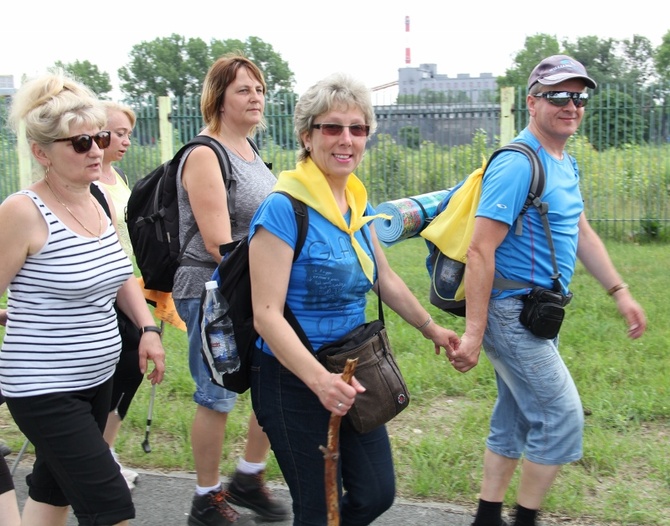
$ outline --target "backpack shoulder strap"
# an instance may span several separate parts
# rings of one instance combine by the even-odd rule
[[[546,178],[544,168],[535,150],[525,143],[521,142],[514,142],[502,147],[497,151],[514,151],[525,154],[531,165],[531,180],[528,197],[522,209],[521,214],[525,213],[530,205],[538,207],[540,200],[545,188]]]
[[[93,196],[99,203],[103,209],[110,220],[112,217],[110,208],[104,193],[102,189],[95,183],[90,183],[90,191]]]
[[[299,255],[304,245],[308,230],[309,225],[308,216],[307,205],[303,202],[297,199],[287,192],[281,191],[275,192],[284,195],[291,201],[296,220],[297,228],[297,237],[293,260],[295,262]]]
[[[557,264],[553,240],[547,215],[548,211],[548,203],[541,201],[541,197],[544,191],[546,183],[546,177],[544,168],[535,150],[525,143],[521,142],[513,142],[496,150],[489,159],[489,163],[496,155],[502,151],[514,151],[525,154],[529,160],[531,165],[531,181],[527,198],[517,220],[517,224],[515,234],[520,235],[522,231],[522,223],[521,218],[531,205],[537,209],[541,219],[550,251],[554,273],[551,278],[554,283],[555,290],[560,291],[560,286],[559,282],[560,274]],[[500,278],[496,278],[494,285],[498,289],[509,288],[518,288],[519,283],[511,280],[507,280]]]
[[[286,196],[291,201],[295,215],[297,227],[298,235],[294,252],[293,261],[294,263],[301,253],[307,234],[309,226],[307,205],[286,192],[282,191],[276,191]],[[288,304],[285,304],[284,311],[284,316],[294,330],[305,347],[313,351],[311,344],[308,338]]]
[[[487,163],[487,167],[498,154],[504,151],[514,151],[526,155],[531,165],[531,184],[530,182],[528,197],[521,211],[521,215],[525,213],[530,205],[539,206],[539,201],[545,189],[546,179],[544,168],[535,150],[525,143],[521,142],[513,142],[501,147],[494,151]]]
[[[251,137],[247,137],[247,140],[250,144],[252,148],[258,156],[262,159],[259,148],[255,142]],[[264,160],[264,163],[269,170],[273,169],[272,168],[272,163],[270,162],[265,162]]]
[[[121,168],[114,166],[111,168],[116,171],[127,186],[129,184],[127,175],[124,172]]]
[[[230,159],[224,148],[216,139],[202,135],[197,135],[182,148],[175,157],[180,156],[186,148],[198,144],[206,145],[212,148],[217,155],[227,192],[228,210],[232,228],[237,225],[236,215],[236,181],[231,177],[232,169]],[[258,147],[251,137],[247,137],[247,140],[256,154],[260,157],[260,152]],[[271,163],[265,163],[268,168],[271,169]]]

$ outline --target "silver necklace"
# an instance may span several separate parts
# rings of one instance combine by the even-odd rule
[[[47,177],[46,174],[44,180],[47,186],[54,197],[65,209],[78,224],[88,233],[92,236],[97,238],[99,244],[101,244],[101,240],[103,229],[102,217],[98,206],[97,206],[93,196],[89,196],[97,213],[99,225],[99,232],[97,235],[84,225],[70,209],[55,192],[52,188]]]
[[[237,153],[239,157],[248,162],[251,162],[247,160],[246,156],[241,153],[238,149],[231,145],[232,149]]]

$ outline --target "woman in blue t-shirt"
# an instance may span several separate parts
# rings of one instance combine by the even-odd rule
[[[337,374],[328,372],[304,345],[284,317],[284,303],[289,305],[314,349],[336,340],[365,321],[366,293],[372,288],[388,306],[434,343],[435,350],[456,348],[460,342],[454,332],[436,325],[399,276],[390,267],[370,223],[376,214],[369,204],[365,187],[353,173],[364,155],[367,139],[376,126],[369,90],[363,84],[339,73],[314,84],[299,100],[295,109],[295,129],[301,146],[296,170],[281,172],[275,189],[287,192],[308,206],[309,229],[303,248],[293,264],[297,232],[295,215],[288,197],[272,193],[257,210],[250,227],[250,265],[255,324],[260,335],[262,348],[255,353],[252,371],[252,401],[258,420],[266,433],[293,498],[294,524],[326,524],[327,512],[323,454],[318,447],[326,444],[330,414],[344,416],[365,387],[353,377],[350,385]],[[392,505],[396,491],[390,444],[385,425],[363,435],[346,424],[341,427],[338,488],[341,525],[367,525]]]

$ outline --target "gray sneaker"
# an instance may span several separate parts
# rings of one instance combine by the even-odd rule
[[[230,506],[227,501],[228,495],[226,491],[220,490],[218,492],[214,491],[204,495],[195,495],[192,502],[191,511],[187,521],[188,526],[248,526],[257,524],[249,517],[240,517],[239,513]]]

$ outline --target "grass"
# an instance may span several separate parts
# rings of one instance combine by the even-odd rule
[[[608,248],[613,260],[647,313],[650,327],[641,340],[630,340],[614,303],[580,265],[571,286],[576,297],[569,307],[561,337],[560,350],[578,386],[587,415],[583,459],[563,468],[543,507],[546,517],[569,520],[591,520],[610,525],[670,526],[667,510],[670,506],[670,334],[667,326],[670,310],[666,296],[669,283],[667,276],[668,246],[659,244],[637,245],[608,242]],[[442,356],[435,357],[431,344],[389,310],[385,309],[389,335],[412,395],[410,407],[389,424],[400,495],[405,498],[449,502],[474,508],[481,478],[482,458],[489,417],[496,393],[492,368],[483,354],[477,367],[466,374],[457,373]],[[164,338],[168,362],[168,374],[157,390],[150,435],[151,454],[142,451],[151,388],[148,382],[140,388],[121,432],[116,448],[125,464],[145,469],[193,471],[189,438],[194,406],[191,398],[193,386],[188,370],[185,334],[168,325]],[[386,249],[390,262],[422,302],[428,306],[424,243],[416,238]],[[250,402],[248,392],[238,398],[238,407],[230,414],[221,466],[223,475],[231,472],[243,448]],[[3,404],[0,408],[0,436],[17,452],[24,440]],[[463,320],[428,307],[438,322],[462,334]],[[275,481],[283,480],[272,455],[268,467],[268,477]],[[514,505],[515,476],[505,504]],[[373,317],[377,302],[370,301],[369,312]]]

